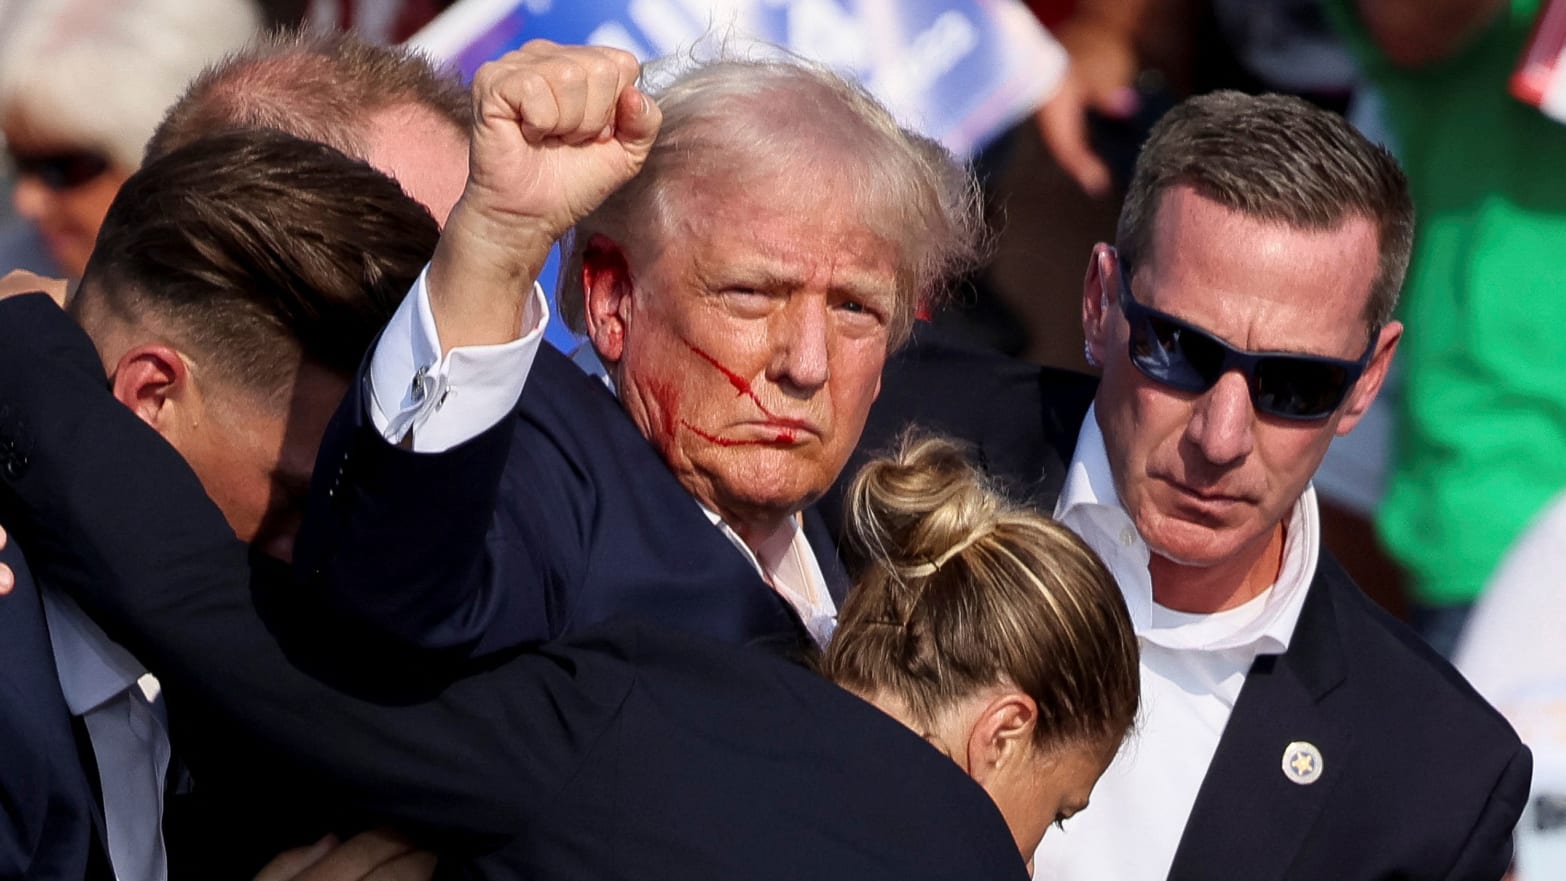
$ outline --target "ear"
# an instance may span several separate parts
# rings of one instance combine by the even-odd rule
[[[1339,436],[1348,434],[1357,424],[1375,400],[1387,376],[1397,347],[1403,332],[1403,325],[1397,321],[1391,321],[1380,329],[1375,351],[1369,363],[1352,390],[1343,416],[1336,425],[1336,432]]]
[[[991,782],[998,773],[1010,771],[1031,752],[1033,733],[1038,720],[1036,702],[1022,691],[1009,690],[999,694],[981,709],[970,732],[967,747],[968,773],[981,785]]]
[[[1090,366],[1097,367],[1105,363],[1111,350],[1113,321],[1117,313],[1109,306],[1117,291],[1116,273],[1121,270],[1114,248],[1102,242],[1095,245],[1083,282],[1082,309],[1083,331],[1086,343],[1086,354],[1091,356]]]
[[[172,439],[198,416],[199,400],[187,363],[177,350],[163,344],[145,344],[127,350],[115,365],[111,379],[111,393],[152,428]]]
[[[585,300],[585,317],[588,334],[597,353],[606,364],[617,363],[623,355],[626,329],[630,320],[633,303],[634,283],[626,254],[619,244],[602,234],[594,234],[587,243],[582,260],[582,282]]]

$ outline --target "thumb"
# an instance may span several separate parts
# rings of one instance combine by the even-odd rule
[[[1044,142],[1058,165],[1090,196],[1099,197],[1107,195],[1111,188],[1111,176],[1108,168],[1096,154],[1089,143],[1085,118],[1076,106],[1063,106],[1058,102],[1051,102],[1040,109],[1035,118]]]
[[[628,149],[640,148],[644,150],[650,148],[656,137],[662,122],[662,113],[656,102],[652,98],[632,84],[622,91],[617,102],[615,121],[615,137]]]

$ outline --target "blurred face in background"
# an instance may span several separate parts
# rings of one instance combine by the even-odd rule
[[[0,118],[0,132],[4,137],[6,157],[14,181],[12,199],[15,213],[35,226],[60,272],[72,278],[81,278],[105,214],[119,187],[134,170],[120,167],[100,151],[52,132],[23,111],[13,109]]]

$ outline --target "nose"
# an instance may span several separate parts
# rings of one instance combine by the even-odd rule
[[[1186,427],[1186,437],[1213,465],[1228,465],[1240,461],[1251,452],[1254,446],[1254,413],[1246,380],[1239,372],[1231,371],[1221,376],[1216,384],[1194,402],[1192,415]]]
[[[769,378],[790,393],[802,397],[810,395],[824,386],[829,377],[830,323],[829,308],[824,298],[796,295],[781,316],[780,326],[774,329],[778,343]]]

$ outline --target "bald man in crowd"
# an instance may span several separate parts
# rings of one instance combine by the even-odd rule
[[[232,129],[271,128],[334,147],[346,155],[364,160],[394,178],[443,225],[462,190],[467,174],[468,130],[472,120],[471,96],[455,73],[440,69],[429,58],[405,47],[375,45],[351,33],[322,35],[300,31],[275,34],[209,68],[196,78],[169,112],[147,145],[147,158],[156,157],[199,138]]]

